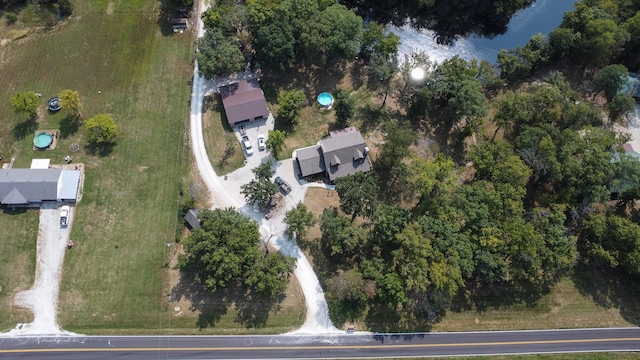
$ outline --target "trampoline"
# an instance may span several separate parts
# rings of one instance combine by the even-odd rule
[[[326,109],[330,109],[333,104],[334,100],[332,95],[331,94],[327,92],[322,92],[324,93],[319,94],[317,98],[317,100],[321,107]]]
[[[50,133],[46,132],[41,132],[35,136],[33,142],[34,142],[34,146],[38,149],[45,149],[49,147],[52,143],[53,141],[53,137]]]
[[[60,98],[58,97],[54,97],[50,99],[48,103],[48,109],[51,111],[55,112],[60,110],[61,109]]]

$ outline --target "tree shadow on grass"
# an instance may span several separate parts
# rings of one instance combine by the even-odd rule
[[[189,310],[200,312],[195,325],[200,329],[215,328],[223,316],[227,314],[230,307],[234,305],[236,309],[236,322],[248,328],[262,328],[266,326],[272,311],[279,311],[282,303],[286,296],[283,292],[273,297],[266,298],[252,293],[242,286],[232,286],[221,291],[211,292],[195,281],[193,274],[181,272],[179,282],[170,291],[170,299],[174,302],[186,300],[191,304]]]
[[[38,129],[39,125],[36,118],[34,117],[16,124],[13,130],[13,135],[15,139],[20,140],[24,139],[27,136],[34,133]]]
[[[377,302],[370,305],[368,312],[364,320],[368,328],[376,332],[382,332],[431,331],[432,323],[420,317],[418,317],[408,314],[411,316],[403,316],[401,312],[391,309],[385,304]]]
[[[640,279],[615,270],[599,268],[581,263],[576,266],[572,274],[572,279],[581,295],[591,298],[598,305],[604,308],[618,308],[622,317],[627,321],[636,326],[640,326]]]
[[[452,300],[450,309],[455,312],[474,310],[481,312],[487,311],[491,309],[500,309],[506,307],[523,304],[531,308],[536,306],[541,298],[548,294],[551,290],[550,284],[546,285],[541,288],[520,284],[520,286],[516,286],[507,283],[499,284],[476,284],[476,286],[470,286],[465,289],[461,289]]]
[[[206,290],[203,286],[196,282],[193,275],[185,272],[181,272],[179,281],[171,290],[169,295],[172,302],[176,302],[186,300],[191,304],[189,310],[194,311],[198,311],[199,315],[195,325],[200,329],[210,327],[214,327],[227,312],[230,305],[229,299],[219,293],[212,293]]]
[[[267,298],[247,292],[235,298],[235,304],[237,312],[236,317],[236,321],[248,328],[262,328],[266,326],[271,312],[280,310],[281,304],[285,298],[285,294],[281,293],[273,297]]]
[[[116,144],[87,144],[85,147],[85,153],[88,155],[96,156],[101,157],[105,157],[109,156],[112,152]]]
[[[81,122],[78,117],[72,115],[68,115],[60,120],[59,129],[61,138],[65,139],[74,134],[79,130]]]

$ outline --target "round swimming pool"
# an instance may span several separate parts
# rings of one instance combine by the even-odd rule
[[[48,109],[51,111],[57,111],[61,109],[60,98],[58,97],[54,97],[50,99],[48,103]]]
[[[327,92],[322,92],[324,93],[319,94],[317,98],[318,103],[323,107],[330,108],[333,104],[334,100],[332,95],[331,94]]]
[[[39,149],[44,149],[50,146],[53,141],[53,136],[49,133],[45,132],[41,132],[35,136],[33,142],[34,142],[34,146]]]

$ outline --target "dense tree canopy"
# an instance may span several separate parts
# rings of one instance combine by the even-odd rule
[[[290,257],[284,257],[276,252],[269,252],[266,256],[262,256],[258,247],[260,236],[257,223],[232,208],[226,209],[202,210],[198,215],[202,228],[195,229],[183,243],[184,254],[179,254],[176,268],[193,274],[196,281],[209,291],[218,291],[234,286],[245,286],[262,296],[272,296],[283,291],[288,284],[290,275],[295,267],[295,260]]]
[[[232,38],[225,36],[221,30],[217,28],[208,29],[204,36],[198,40],[198,47],[199,51],[196,55],[198,62],[200,74],[209,79],[213,78],[214,76],[229,75],[243,70],[246,63],[239,45]]]

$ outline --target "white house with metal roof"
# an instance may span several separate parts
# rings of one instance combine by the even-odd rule
[[[9,206],[38,206],[44,201],[76,201],[80,184],[80,171],[76,170],[65,170],[57,168],[49,168],[45,169],[0,169],[0,205]]]

